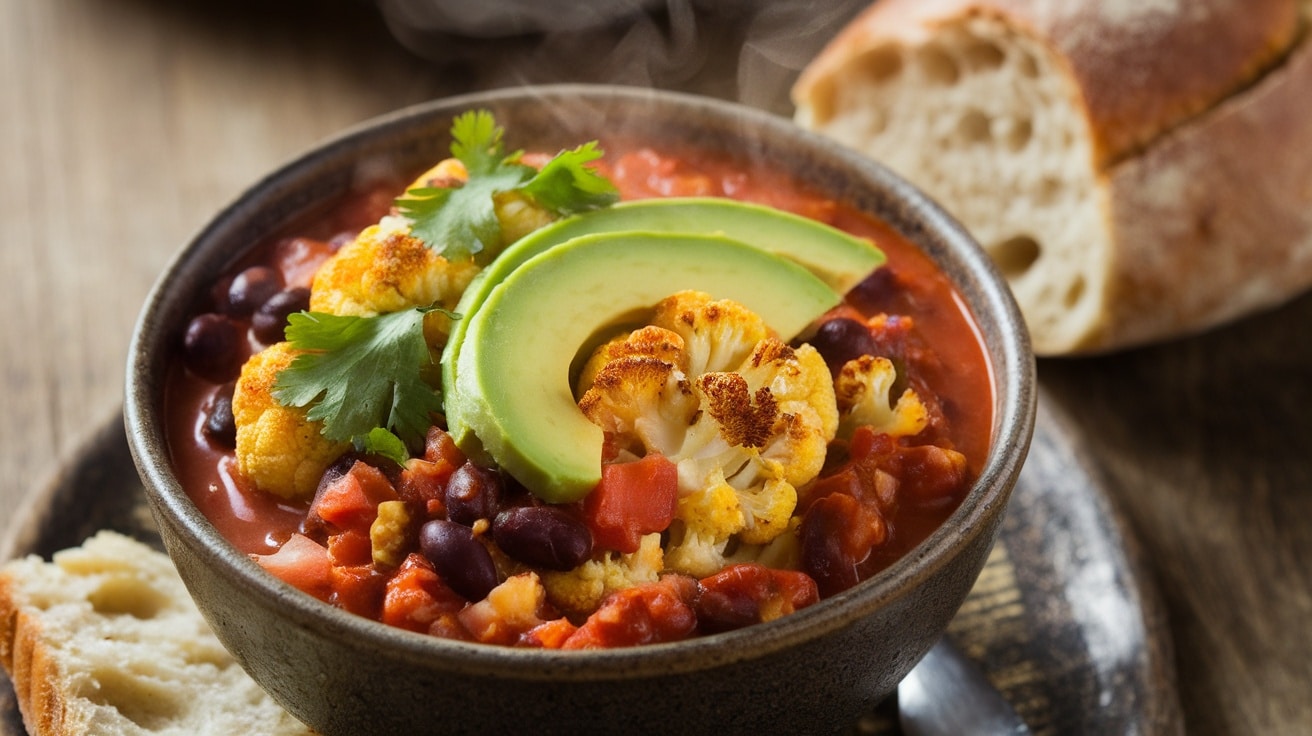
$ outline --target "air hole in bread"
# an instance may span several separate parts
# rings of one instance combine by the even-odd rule
[[[1058,200],[1062,190],[1062,184],[1057,178],[1051,175],[1044,175],[1039,181],[1036,187],[1033,199],[1037,205],[1045,205],[1050,204]]]
[[[1041,247],[1038,241],[1029,235],[1018,235],[993,245],[987,249],[989,253],[1007,280],[1014,280],[1024,275],[1031,268],[1041,255]]]
[[[966,65],[972,69],[981,71],[995,69],[1002,67],[1006,59],[1006,54],[996,43],[983,39],[974,39],[966,43],[962,51],[962,57]]]
[[[139,579],[129,576],[116,575],[104,579],[95,590],[88,594],[87,598],[97,614],[106,616],[127,615],[144,620],[154,619],[169,603],[166,595],[146,585]]]
[[[1000,138],[1008,149],[1015,152],[1023,149],[1031,142],[1033,135],[1033,125],[1031,120],[1027,118],[1020,119],[1009,119],[1005,121],[1005,125]]]
[[[176,694],[177,683],[167,683],[136,676],[121,668],[104,667],[96,670],[93,675],[97,685],[94,691],[87,693],[87,698],[94,703],[113,709],[120,715],[147,731],[154,731],[166,727],[179,718],[184,709]]]
[[[917,49],[916,54],[916,59],[925,78],[932,83],[948,86],[955,84],[960,79],[960,70],[956,60],[942,48],[934,43]]]
[[[1039,63],[1035,57],[1026,53],[1021,53],[1018,57],[1015,63],[1018,71],[1021,76],[1032,79],[1040,77]]]
[[[1085,291],[1085,280],[1083,276],[1076,276],[1065,292],[1063,298],[1064,305],[1069,308],[1073,308],[1079,303],[1083,296]]]
[[[876,83],[887,81],[897,76],[903,70],[903,62],[901,54],[897,48],[889,46],[884,46],[872,50],[864,54],[855,66],[869,82]]]
[[[871,109],[867,113],[862,119],[864,132],[873,137],[878,136],[886,131],[888,121],[887,116],[882,113],[882,111]]]
[[[991,120],[984,112],[974,108],[964,110],[958,121],[957,133],[960,140],[966,143],[981,143],[991,140]]]

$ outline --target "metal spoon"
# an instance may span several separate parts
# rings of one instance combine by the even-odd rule
[[[959,736],[963,734],[988,734],[1024,736],[1030,734],[1029,728],[1002,695],[987,679],[979,668],[948,638],[944,636],[899,684],[897,694],[900,725],[905,736]]]

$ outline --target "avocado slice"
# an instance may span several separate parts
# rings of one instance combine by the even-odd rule
[[[808,218],[766,206],[724,198],[708,197],[683,197],[630,201],[561,220],[531,233],[510,246],[470,283],[454,311],[464,317],[454,323],[441,363],[443,386],[454,385],[464,338],[471,315],[477,312],[491,291],[514,270],[537,254],[578,236],[597,233],[627,231],[720,234],[795,261],[817,275],[840,293],[845,293],[885,262],[884,254],[869,241]],[[448,414],[449,430],[458,443],[464,440],[468,428]]]
[[[527,259],[490,290],[482,307],[469,316],[454,382],[445,388],[447,419],[471,430],[457,441],[472,455],[483,451],[538,496],[549,503],[572,502],[585,496],[600,480],[603,432],[578,410],[568,374],[578,352],[605,328],[634,321],[665,297],[687,288],[740,302],[757,313],[785,339],[795,336],[843,297],[828,284],[794,262],[724,236],[625,231],[584,235],[564,242]]]

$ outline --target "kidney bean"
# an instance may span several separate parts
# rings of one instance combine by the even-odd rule
[[[215,383],[223,383],[236,378],[246,357],[244,331],[234,321],[223,315],[207,313],[193,318],[189,324],[184,337],[183,357],[187,368],[197,375]]]
[[[884,542],[887,537],[887,526],[882,517],[864,506],[861,502],[849,495],[835,493],[816,500],[807,511],[800,529],[802,569],[815,580],[821,596],[827,597],[847,589],[859,582],[858,564],[868,557],[873,547]]]
[[[904,298],[908,290],[892,267],[886,265],[874,271],[850,290],[846,298],[865,314],[877,314],[883,312],[899,312],[905,309]]]
[[[419,540],[421,551],[449,587],[470,601],[481,601],[497,584],[497,572],[490,554],[469,527],[453,522],[439,519],[427,522],[421,528]]]
[[[451,476],[446,486],[444,499],[447,517],[450,521],[469,526],[479,519],[492,519],[499,510],[503,488],[502,480],[499,473],[495,470],[480,467],[466,460]]]
[[[230,284],[228,292],[228,310],[230,314],[240,317],[249,316],[275,294],[283,289],[284,284],[281,272],[269,266],[252,266],[239,273]]]
[[[868,327],[860,321],[844,317],[839,317],[827,321],[821,325],[809,342],[824,358],[832,373],[836,375],[846,362],[862,355],[875,354],[876,348],[875,342]]]
[[[501,511],[496,517],[492,529],[493,539],[506,554],[521,562],[542,568],[564,571],[576,568],[591,556],[593,545],[592,533],[582,521],[560,508],[545,506],[522,506]]]
[[[209,405],[207,415],[202,430],[207,438],[212,442],[224,448],[231,449],[235,447],[235,438],[236,428],[232,405],[235,383],[230,382],[220,388],[214,395]]]
[[[251,317],[252,332],[261,343],[269,345],[285,340],[285,331],[289,315],[308,309],[310,300],[310,291],[303,287],[293,287],[273,295],[260,306]]]

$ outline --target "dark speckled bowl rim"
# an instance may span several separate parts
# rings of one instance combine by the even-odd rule
[[[500,674],[523,680],[609,680],[698,670],[778,652],[798,642],[824,636],[916,589],[952,557],[953,552],[1000,514],[1025,457],[1033,428],[1036,397],[1033,354],[1021,315],[1002,277],[965,229],[917,189],[881,165],[793,125],[792,121],[733,103],[688,94],[618,86],[565,84],[506,89],[446,98],[399,110],[352,128],[282,166],[251,187],[205,226],[171,261],[148,296],[132,338],[129,353],[124,417],[131,450],[155,513],[171,516],[189,543],[214,551],[213,572],[245,586],[254,594],[282,607],[289,621],[331,637],[348,637],[392,650],[398,658],[421,666],[441,657],[469,673]],[[852,171],[887,192],[898,205],[880,216],[933,255],[951,252],[964,269],[949,274],[974,310],[993,315],[990,323],[980,319],[982,334],[1002,347],[993,367],[996,399],[993,448],[975,486],[954,514],[924,542],[888,569],[848,591],[773,622],[686,641],[624,649],[570,652],[509,648],[435,638],[395,628],[336,609],[273,579],[225,540],[193,504],[172,473],[156,400],[161,394],[164,340],[156,337],[165,322],[163,310],[185,298],[174,290],[198,250],[211,241],[234,237],[233,223],[244,220],[269,197],[286,197],[289,181],[330,159],[351,158],[426,118],[527,96],[545,104],[629,101],[683,106],[692,114],[719,116],[762,131],[765,136],[806,146],[821,160]],[[308,203],[321,196],[311,186],[294,194]]]

